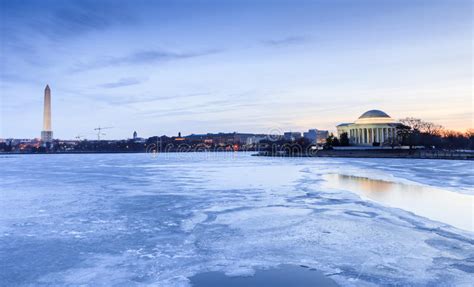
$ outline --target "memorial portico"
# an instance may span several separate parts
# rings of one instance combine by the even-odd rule
[[[337,126],[339,138],[342,133],[347,133],[349,139],[349,143],[353,145],[376,145],[391,144],[397,141],[397,128],[401,125],[381,110],[370,110],[361,115],[354,123],[344,123]]]

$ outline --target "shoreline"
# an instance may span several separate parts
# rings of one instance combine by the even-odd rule
[[[298,153],[292,154],[278,153],[274,153],[262,151],[207,151],[199,151],[181,152],[177,151],[169,152],[160,152],[155,154],[182,153],[220,153],[253,152],[252,156],[263,157],[310,157],[333,158],[383,158],[406,159],[429,159],[452,160],[474,160],[474,152],[457,152],[437,151],[415,150],[401,150],[398,149],[394,150],[319,150],[313,153]],[[73,151],[71,152],[49,152],[43,153],[21,152],[4,152],[0,153],[0,156],[17,155],[49,155],[78,154],[152,154],[154,153],[146,152],[102,151],[95,152],[91,151],[83,152]]]
[[[278,154],[280,153],[261,152],[253,156],[274,157],[311,157],[334,158],[383,158],[406,159],[429,159],[452,160],[474,160],[474,152],[455,152],[437,151],[415,150],[401,150],[398,149],[394,150],[323,150],[319,150],[313,153]]]

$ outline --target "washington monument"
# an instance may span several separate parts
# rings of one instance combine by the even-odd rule
[[[44,93],[44,104],[43,125],[43,129],[41,133],[41,141],[45,143],[49,143],[52,142],[53,134],[53,133],[51,129],[51,91],[49,87],[49,85],[48,84],[45,88]]]

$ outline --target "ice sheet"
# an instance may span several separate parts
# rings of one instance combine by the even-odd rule
[[[320,270],[343,286],[418,285],[470,285],[474,270],[473,234],[411,213],[365,200],[348,191],[324,188],[324,175],[330,173],[347,174],[372,178],[433,186],[472,195],[473,182],[472,163],[463,161],[371,159],[274,158],[254,157],[244,153],[203,154],[170,154],[154,157],[145,154],[71,155],[40,155],[1,157],[2,181],[0,196],[0,281],[5,285],[69,284],[145,286],[189,286],[189,277],[200,272],[222,271],[231,276],[252,275],[255,269],[287,264],[303,264]]]

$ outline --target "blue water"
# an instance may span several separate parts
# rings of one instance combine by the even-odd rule
[[[260,287],[264,286],[279,287],[309,287],[322,286],[326,287],[337,286],[335,282],[314,269],[310,269],[300,266],[288,265],[284,265],[274,269],[264,270],[257,270],[255,274],[251,276],[238,276],[230,277],[220,272],[210,272],[200,273],[190,278],[192,286],[197,287],[219,287],[223,286],[230,287]]]

